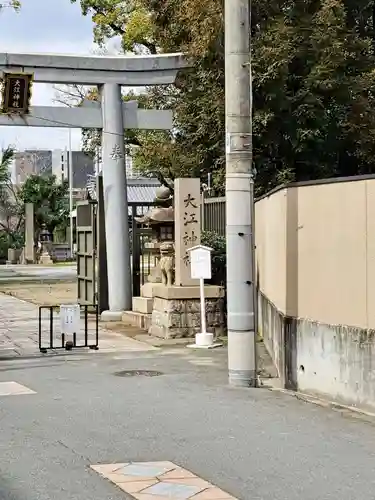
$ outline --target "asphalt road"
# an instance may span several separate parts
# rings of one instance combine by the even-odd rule
[[[89,469],[90,464],[136,461],[172,461],[190,470],[242,500],[366,500],[374,498],[375,429],[373,424],[342,416],[336,412],[299,401],[289,396],[264,389],[249,390],[228,388],[226,384],[225,351],[199,352],[181,349],[131,353],[74,355],[63,358],[23,359],[0,362],[0,381],[14,381],[33,389],[37,394],[0,397],[0,496],[1,500],[122,500],[129,498],[124,493]],[[132,369],[160,370],[164,375],[157,377],[118,377],[115,372]]]

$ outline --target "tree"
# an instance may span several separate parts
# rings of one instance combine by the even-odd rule
[[[373,172],[375,154],[373,139],[375,131],[375,122],[372,114],[374,90],[374,62],[373,43],[370,37],[359,35],[356,29],[348,27],[348,16],[343,0],[325,0],[321,2],[296,2],[274,17],[272,26],[260,33],[255,42],[254,53],[254,153],[258,174],[258,189],[265,191],[284,181],[304,180],[345,175],[354,175]]]
[[[0,3],[0,11],[5,8],[11,8],[15,10],[15,11],[19,11],[21,7],[21,1],[19,0],[8,0],[10,1]]]
[[[12,145],[2,150],[0,165],[0,232],[2,241],[7,243],[7,247],[19,247],[23,239],[21,235],[24,212],[17,187],[12,184],[10,168],[14,158],[15,150]]]
[[[254,166],[257,172],[256,188],[259,195],[283,182],[374,172],[375,161],[374,77],[375,11],[369,0],[253,0],[252,5],[252,23],[251,27],[253,51],[254,111]],[[139,132],[135,136],[141,146],[136,153],[135,164],[141,172],[150,173],[156,170],[171,177],[182,175],[200,176],[205,183],[208,172],[212,174],[216,192],[223,192],[225,163],[223,5],[222,0],[131,0],[125,3],[118,0],[81,0],[83,14],[93,14],[97,42],[103,42],[108,37],[121,36],[125,50],[156,52],[186,52],[194,68],[181,74],[175,87],[147,89],[146,105],[159,104],[175,111],[175,129],[173,133]]]
[[[34,209],[36,230],[37,236],[44,225],[53,236],[54,230],[63,226],[67,226],[69,218],[68,187],[67,181],[58,184],[54,175],[45,176],[35,175],[31,175],[23,184],[20,191],[20,198],[23,204],[30,203],[34,203]]]
[[[83,15],[91,15],[94,25],[94,41],[100,45],[104,44],[106,40],[119,35],[122,39],[122,47],[125,52],[130,52],[141,53],[148,51],[151,53],[156,53],[156,46],[153,40],[153,26],[149,16],[149,10],[143,5],[141,0],[79,0],[80,2]],[[71,3],[77,3],[77,0],[71,0]]]
[[[221,105],[223,101],[223,69],[218,74],[215,69],[219,69],[210,53],[206,59],[197,58],[197,63],[193,71],[187,73],[180,80],[178,88],[173,86],[148,89],[146,98],[143,102],[144,107],[158,106],[164,108],[171,108],[175,110],[175,130],[171,133],[155,131],[133,133],[131,139],[133,144],[139,145],[135,158],[135,167],[143,173],[154,175],[156,171],[167,177],[190,174],[206,178],[208,173],[214,173],[214,183],[216,171],[221,171],[224,159],[224,136],[217,138],[225,114]],[[140,0],[129,1],[125,10],[117,17],[123,3],[117,0],[98,1],[94,0],[81,0],[82,12],[86,15],[91,14],[96,25],[95,38],[97,42],[102,43],[110,36],[121,36],[124,50],[154,53],[158,51],[173,51],[180,50],[182,41],[186,45],[187,32],[183,27],[187,17],[176,1],[166,0],[157,10],[153,6],[155,2]],[[164,26],[165,19],[176,17],[174,36],[179,40],[170,40]],[[186,113],[190,112],[197,109],[200,116],[188,121]],[[218,13],[217,9],[211,9],[207,12],[212,16]],[[211,93],[206,93],[206,87],[210,87]],[[210,67],[210,71],[205,71],[205,67]],[[185,1],[184,7],[190,3]]]

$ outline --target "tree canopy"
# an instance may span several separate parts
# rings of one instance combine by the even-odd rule
[[[375,89],[375,30],[373,1],[360,0],[253,0],[252,5],[252,41],[254,165],[257,172],[255,189],[260,194],[285,181],[296,181],[344,175],[354,175],[375,172],[375,116],[373,112]],[[176,86],[149,88],[141,101],[144,106],[171,107],[175,113],[175,129],[170,133],[137,131],[127,138],[140,146],[135,154],[135,165],[143,173],[158,171],[169,177],[189,175],[198,176],[205,182],[209,172],[217,192],[223,192],[225,168],[224,60],[223,0],[81,0],[82,13],[92,16],[95,26],[95,39],[99,44],[114,36],[121,36],[123,50],[138,53],[173,52],[184,51],[191,59],[193,67],[179,76]]]
[[[24,241],[24,225],[25,203],[34,203],[35,225],[36,238],[44,225],[52,235],[56,229],[66,229],[69,219],[68,182],[57,183],[54,175],[32,175],[21,185],[14,185],[11,178],[11,167],[15,154],[15,149],[10,146],[1,150],[0,163],[0,260],[5,260],[8,248],[22,248]]]
[[[1,242],[0,246],[3,247],[5,242],[8,247],[12,246],[17,247],[22,243],[22,238],[19,233],[23,223],[23,208],[20,202],[19,193],[18,189],[12,184],[10,168],[14,158],[15,151],[13,147],[9,146],[1,151],[0,170],[0,238]]]
[[[58,184],[54,175],[30,175],[22,185],[19,196],[23,206],[27,203],[34,203],[34,208],[36,231],[39,232],[44,225],[52,235],[57,227],[65,226],[68,222],[69,216],[68,189],[68,185],[67,181]]]

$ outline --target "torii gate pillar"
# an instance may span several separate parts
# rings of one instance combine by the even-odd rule
[[[102,320],[113,321],[121,320],[124,311],[131,310],[132,303],[130,249],[125,157],[124,130],[122,107],[121,88],[119,84],[105,83],[101,90],[103,123],[102,140],[103,153],[102,160],[103,165],[102,169],[106,236],[109,310],[102,313]]]

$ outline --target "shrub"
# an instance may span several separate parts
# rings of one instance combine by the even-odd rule
[[[226,282],[226,238],[213,231],[203,231],[201,237],[201,244],[213,249],[212,254],[212,278],[209,283],[222,286],[225,286]]]

